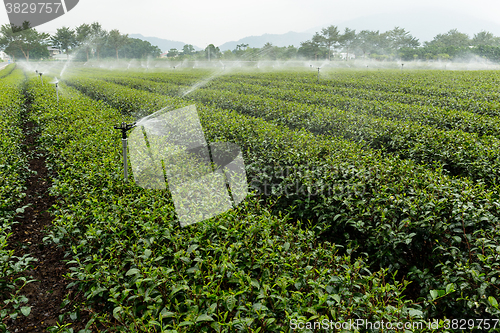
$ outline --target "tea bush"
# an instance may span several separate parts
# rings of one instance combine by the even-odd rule
[[[42,127],[41,140],[49,155],[47,162],[57,175],[53,182],[52,193],[58,197],[55,225],[49,240],[70,246],[71,262],[77,265],[70,275],[96,313],[94,320],[106,325],[111,330],[135,331],[220,332],[249,331],[287,332],[291,320],[347,320],[351,318],[389,319],[394,321],[417,320],[423,316],[422,310],[403,297],[408,282],[397,279],[385,269],[373,269],[368,266],[363,255],[352,256],[352,248],[321,240],[315,231],[291,219],[285,212],[275,215],[270,214],[273,203],[257,196],[249,197],[236,209],[204,222],[181,229],[175,221],[174,207],[168,192],[147,190],[123,183],[121,173],[120,136],[112,126],[130,118],[100,101],[95,101],[62,84],[59,105],[55,100],[54,87],[40,85],[39,80],[31,79],[28,84],[27,93],[32,104],[32,119]],[[239,135],[248,137],[250,128],[262,127],[261,133],[254,137],[245,148],[251,147],[270,130],[290,143],[296,138],[308,134],[274,126],[267,128],[264,121],[238,116],[227,118],[227,112],[204,107],[200,114],[209,139],[213,141],[226,140],[227,129],[240,126]],[[142,102],[142,94],[125,95],[123,90],[106,96],[96,85],[93,93],[130,111],[130,107]],[[150,111],[159,101],[151,100],[140,108]],[[170,100],[168,105],[181,106],[186,102]]]
[[[16,318],[20,315],[28,315],[31,307],[24,305],[28,301],[22,290],[25,285],[30,282],[23,272],[29,268],[30,264],[34,259],[28,253],[20,257],[14,255],[14,250],[9,249],[9,239],[12,234],[10,231],[16,215],[23,214],[26,207],[21,206],[26,190],[25,183],[29,175],[28,162],[28,157],[21,147],[24,136],[22,132],[22,115],[24,111],[24,97],[22,93],[22,86],[24,75],[20,69],[14,69],[14,65],[9,65],[4,71],[8,72],[0,78],[0,333],[8,329],[5,324],[6,320]]]
[[[197,104],[206,135],[217,140],[234,142],[245,148],[245,160],[250,181],[261,180],[277,185],[271,194],[275,214],[287,212],[291,217],[313,222],[309,229],[320,235],[321,239],[340,244],[351,244],[360,249],[358,253],[367,253],[372,268],[381,267],[412,279],[414,288],[411,294],[415,301],[424,301],[424,317],[440,316],[465,317],[495,317],[498,313],[498,293],[496,272],[489,269],[498,265],[497,238],[499,223],[499,196],[497,190],[464,178],[450,178],[441,170],[415,164],[410,161],[383,155],[360,145],[325,135],[315,136],[304,130],[289,130],[284,127],[230,111],[218,111],[216,107]],[[141,111],[153,105],[158,108],[170,105],[185,105],[183,100],[134,90],[108,83],[81,78],[68,80],[73,85],[91,96],[109,103],[127,113]],[[288,167],[303,168],[297,172],[287,175],[275,173]],[[285,193],[290,186],[302,189],[302,193]],[[262,186],[257,186],[262,198],[270,200]],[[253,112],[261,112],[256,105]],[[211,105],[207,96],[206,105]]]
[[[194,92],[187,96],[190,100],[201,102],[215,107],[234,110],[244,114],[258,117],[294,128],[304,128],[314,133],[343,137],[350,140],[366,142],[371,148],[382,149],[387,152],[396,154],[402,158],[408,158],[420,163],[439,164],[452,175],[464,176],[494,185],[498,184],[500,176],[500,139],[492,136],[481,136],[475,133],[465,133],[460,130],[440,130],[433,126],[421,125],[412,121],[390,120],[363,112],[359,114],[339,109],[306,104],[308,100],[304,97],[304,103],[295,101],[277,99],[208,89],[203,89]],[[119,93],[120,87],[108,85],[78,78],[78,87],[95,98],[106,100],[116,107],[129,110],[136,110],[132,104],[118,105],[111,97]],[[150,83],[129,78],[120,80],[115,78],[108,80],[117,81],[135,88],[145,89],[154,92],[171,94],[175,90],[169,84],[165,89],[156,83]],[[157,101],[157,96],[141,104],[140,112],[145,108],[150,109],[149,104],[153,99],[156,106],[164,105],[161,100]],[[148,97],[140,91],[122,103],[130,103],[139,96],[146,101]],[[109,92],[101,96],[99,92],[93,89],[93,85],[102,85],[104,90]],[[494,119],[489,118],[491,123],[490,128],[500,128]],[[301,96],[301,93],[290,90],[287,94]],[[405,114],[404,110],[399,110],[399,114]],[[461,124],[463,120],[455,120]],[[110,91],[116,89],[115,93]]]

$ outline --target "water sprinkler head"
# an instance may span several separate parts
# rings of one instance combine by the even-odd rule
[[[57,89],[58,87],[58,83],[56,81],[55,86]]]
[[[120,126],[114,126],[114,129],[121,130],[122,132],[122,139],[127,139],[127,134],[125,133],[130,130],[136,126],[136,122],[132,123],[133,124],[128,124],[124,122],[122,122]]]

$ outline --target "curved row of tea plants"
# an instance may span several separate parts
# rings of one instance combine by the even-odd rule
[[[371,148],[383,150],[420,163],[439,164],[453,175],[464,176],[494,185],[500,182],[500,140],[491,136],[479,136],[474,133],[466,133],[456,130],[445,131],[407,121],[393,121],[368,115],[356,114],[343,110],[263,97],[206,89],[192,91],[186,98],[219,108],[230,109],[249,115],[258,117],[294,128],[304,128],[314,133],[332,135],[356,141],[365,141]],[[158,97],[151,98],[143,91],[139,91],[118,103],[114,98],[122,93],[120,86],[79,77],[68,81],[94,98],[102,99],[123,110],[136,110],[133,104],[140,100],[144,101],[141,105],[141,110],[147,105],[148,110],[161,108],[164,104]],[[134,87],[144,88],[151,86],[153,91],[163,92],[161,86],[136,79],[125,79],[120,83],[127,83]],[[154,100],[153,106],[148,105]]]
[[[77,66],[69,68],[66,72],[68,74],[65,76],[82,75],[99,78],[106,77],[122,77],[125,75],[129,77],[140,78],[147,78],[152,81],[165,82],[165,80],[178,86],[190,86],[195,84],[208,78],[212,79],[219,76],[218,74],[222,74],[222,71],[215,71],[207,69],[187,69],[185,68],[180,70],[164,69],[155,69],[149,70],[132,68],[124,70],[125,69],[111,69],[113,70],[103,69],[87,68]],[[58,72],[53,74],[57,76]]]
[[[214,91],[203,89],[194,92],[187,97],[215,107],[235,110],[241,113],[259,117],[294,128],[304,128],[314,133],[322,135],[326,134],[341,137],[355,141],[365,141],[369,147],[398,155],[399,157],[412,160],[418,163],[439,164],[453,176],[463,176],[495,186],[500,183],[500,139],[492,136],[480,136],[475,133],[468,133],[458,130],[441,130],[431,126],[422,125],[409,121],[388,120],[384,118],[369,115],[357,114],[335,108],[312,106],[303,103],[282,101],[270,98]]]
[[[15,64],[11,64],[0,70],[0,79],[4,78],[11,74],[14,70],[16,67],[16,65]]]
[[[302,71],[297,72],[291,71],[253,74],[245,72],[234,74],[219,71],[211,74],[216,79],[209,83],[212,88],[218,88],[219,83],[234,83],[255,84],[267,87],[289,89],[320,93],[325,93],[372,100],[392,102],[431,107],[439,107],[443,109],[465,111],[485,115],[500,116],[500,96],[496,88],[499,83],[491,80],[484,84],[479,84],[482,78],[493,74],[487,72],[465,72],[453,76],[438,74],[437,80],[442,84],[436,87],[429,84],[435,76],[435,72],[429,71],[413,71],[402,76],[400,73],[362,71],[353,73],[345,72],[327,72],[326,77],[334,77],[334,79],[326,79],[322,77],[319,84],[315,75]],[[169,73],[138,73],[133,71],[125,73],[128,77],[141,78],[161,83],[171,83],[177,85],[193,85],[193,80],[182,79],[181,74],[173,75]],[[108,76],[115,76],[105,72],[97,75]],[[463,83],[470,80],[469,84]]]
[[[491,269],[499,265],[500,259],[498,254],[499,214],[500,205],[498,193],[487,189],[483,184],[474,184],[465,179],[451,179],[438,170],[431,170],[408,161],[392,157],[383,157],[378,153],[349,142],[324,136],[316,137],[305,131],[293,131],[230,111],[217,113],[215,108],[198,104],[203,125],[209,136],[237,143],[244,148],[249,179],[265,198],[265,183],[278,185],[268,191],[274,191],[278,199],[273,204],[274,211],[288,211],[293,217],[314,221],[311,228],[330,241],[358,244],[368,255],[373,266],[379,265],[408,276],[416,283],[413,297],[433,295],[447,295],[437,302],[441,312],[456,315],[490,316],[498,311],[497,273]],[[80,79],[71,81],[73,85],[87,94],[120,109],[124,104],[123,112],[137,112],[155,105],[159,108],[171,105],[178,105],[180,100],[102,82]],[[295,168],[296,172],[283,174],[285,168]],[[429,309],[429,316],[435,313]]]
[[[409,105],[402,103],[394,96],[383,102],[370,100],[366,95],[366,91],[354,91],[344,95],[344,91],[332,93],[331,89],[323,91],[316,91],[309,85],[298,84],[288,85],[284,88],[271,86],[258,81],[253,84],[247,84],[235,78],[229,83],[211,82],[208,89],[202,86],[202,90],[214,92],[224,91],[247,95],[256,95],[262,97],[277,99],[289,102],[295,102],[335,108],[356,113],[376,116],[394,120],[402,120],[418,122],[423,125],[429,125],[445,130],[461,130],[465,132],[476,133],[480,135],[492,135],[500,138],[500,118],[479,115],[464,111],[448,110],[440,108],[415,105]],[[188,94],[190,90],[190,86],[181,86],[173,82],[164,83],[152,82],[144,79],[134,78],[128,76],[118,76],[115,72],[115,76],[102,76],[103,80],[139,89],[168,95],[173,97]]]
[[[355,89],[345,89],[329,88],[320,90],[314,89],[314,85],[293,84],[282,87],[267,86],[264,82],[256,82],[252,84],[242,83],[238,84],[234,79],[235,82],[221,83],[216,82],[210,85],[210,90],[221,90],[239,93],[256,95],[289,101],[332,107],[363,114],[368,114],[393,119],[414,121],[424,125],[431,125],[441,129],[454,129],[486,135],[494,135],[500,138],[500,118],[496,116],[487,116],[469,112],[467,108],[463,111],[452,108],[434,107],[415,100],[411,101],[405,101],[405,97],[413,95],[386,93],[382,97],[380,92]],[[467,100],[469,104],[475,101]],[[496,114],[500,112],[490,112]]]
[[[27,157],[21,146],[24,137],[21,129],[22,123],[21,119],[24,106],[24,97],[22,93],[22,84],[24,80],[24,75],[20,69],[14,69],[14,65],[11,65],[8,74],[0,79],[0,331],[2,332],[8,329],[5,324],[8,319],[13,319],[22,314],[29,315],[30,308],[24,305],[28,300],[23,294],[22,288],[29,282],[22,272],[26,270],[34,259],[27,254],[20,257],[14,255],[14,250],[8,249],[9,243],[10,231],[16,214],[22,214],[25,209],[21,206],[26,190],[25,183],[29,174]]]
[[[452,92],[456,90],[460,92],[467,91],[468,87],[461,87],[457,80],[450,79],[456,86],[445,89],[446,93],[436,95],[428,94],[421,95],[416,91],[400,88],[400,81],[390,81],[385,89],[379,90],[377,86],[363,85],[356,85],[357,78],[350,76],[344,77],[343,73],[339,74],[335,80],[325,80],[321,79],[319,84],[315,78],[303,80],[293,80],[297,75],[280,73],[272,75],[266,75],[270,78],[257,76],[253,77],[238,74],[222,76],[209,86],[213,88],[218,88],[218,82],[231,84],[238,82],[246,84],[253,84],[271,88],[289,89],[318,93],[327,93],[331,95],[341,95],[347,97],[384,102],[395,102],[422,107],[437,107],[441,109],[475,113],[481,115],[500,116],[500,104],[497,91],[485,93],[481,91],[472,95],[456,96]],[[383,78],[383,74],[378,73],[370,77],[371,82],[380,82]],[[163,81],[154,76],[153,81],[160,82],[171,82],[167,75],[163,75]],[[427,81],[415,82],[411,85],[427,85]],[[140,76],[149,80],[150,76]],[[411,76],[419,75],[412,71]],[[362,72],[358,76],[364,76]]]
[[[325,84],[330,84],[349,87],[385,91],[398,92],[425,96],[438,97],[448,97],[460,99],[468,99],[490,101],[498,101],[499,93],[497,89],[498,83],[497,71],[454,71],[419,70],[406,72],[394,71],[369,71],[330,73],[326,73]]]
[[[182,229],[175,222],[175,211],[168,192],[145,190],[122,182],[120,135],[111,127],[125,119],[118,110],[92,100],[61,84],[60,103],[56,104],[54,87],[40,85],[36,77],[28,83],[28,94],[31,100],[34,120],[42,127],[42,141],[49,154],[48,162],[57,174],[52,190],[58,197],[55,226],[51,238],[56,243],[68,244],[71,248],[72,262],[78,265],[71,274],[74,284],[79,285],[89,303],[102,314],[94,319],[118,330],[151,332],[171,329],[180,332],[208,332],[261,331],[286,332],[292,318],[300,321],[330,319],[342,321],[351,318],[388,318],[402,320],[419,317],[422,312],[401,298],[406,283],[398,283],[384,270],[370,272],[361,257],[355,260],[348,255],[339,255],[336,245],[320,241],[315,233],[283,217],[272,216],[261,204],[258,197],[248,197],[238,208],[212,219]],[[221,125],[205,117],[203,123],[209,130],[211,139],[224,138],[217,130]],[[208,115],[223,119],[226,112],[207,109]],[[249,127],[263,122],[249,119]],[[227,126],[234,127],[237,120],[228,120]],[[170,101],[179,106],[184,101]],[[238,121],[247,121],[241,115]]]
[[[130,70],[125,71],[115,70],[81,70],[75,69],[76,72],[90,74],[94,77],[106,78],[119,77],[139,78],[154,82],[172,85],[173,92],[178,88],[180,92],[189,90],[189,86],[200,85],[207,85],[214,89],[224,89],[227,84],[237,87],[236,83],[257,85],[263,88],[275,88],[312,93],[316,96],[326,93],[330,95],[341,95],[345,97],[383,102],[409,104],[420,109],[426,107],[434,114],[439,111],[434,108],[439,108],[453,119],[453,115],[449,110],[455,110],[460,111],[462,116],[467,118],[467,112],[483,115],[500,116],[500,105],[498,92],[495,87],[499,84],[491,79],[484,84],[478,84],[482,79],[489,76],[490,72],[466,72],[454,75],[437,75],[431,71],[413,71],[402,76],[398,73],[361,71],[353,73],[347,72],[327,72],[327,77],[335,76],[335,80],[322,78],[318,84],[316,76],[306,71],[287,71],[255,73],[244,71],[239,71],[235,74],[221,70],[211,71],[206,71],[184,69],[177,71],[157,72]],[[433,79],[437,79],[440,84],[436,89],[448,91],[435,96],[428,93],[423,95],[418,94],[414,91],[400,88],[410,86],[425,87],[426,91],[434,91],[428,85]],[[385,89],[374,89],[384,83]],[[373,88],[368,83],[376,85]],[[469,84],[463,83],[470,80]],[[358,81],[365,84],[357,84]]]
[[[498,101],[499,92],[496,88],[500,83],[496,71],[461,71],[445,72],[433,70],[411,70],[403,73],[399,71],[385,70],[344,70],[326,69],[320,72],[320,80],[318,85],[316,68],[308,72],[302,71],[277,71],[253,74],[243,74],[243,80],[256,82],[261,80],[265,83],[278,85],[298,83],[314,86],[318,89],[339,88],[343,86],[348,88],[391,93],[404,93],[409,98],[415,98],[430,97],[429,101],[440,102],[436,97],[453,100],[469,99],[485,101]]]

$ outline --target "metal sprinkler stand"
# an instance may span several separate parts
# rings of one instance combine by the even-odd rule
[[[59,104],[58,89],[58,84],[56,81],[55,86],[56,90],[57,102]]]
[[[136,126],[136,123],[128,124],[122,121],[121,126],[114,126],[114,129],[121,130],[122,132],[122,139],[123,155],[124,175],[124,181],[128,183],[128,174],[127,153],[127,132]]]
[[[318,69],[318,84],[320,81],[320,67],[316,68]]]
[[[42,76],[43,73],[40,72],[39,74],[42,85],[43,85],[43,81]]]

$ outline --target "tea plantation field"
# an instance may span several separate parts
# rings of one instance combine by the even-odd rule
[[[47,67],[42,78],[32,69],[10,66],[0,72],[0,220],[3,227],[0,236],[0,277],[2,322],[7,327],[13,316],[29,316],[29,302],[22,293],[34,258],[14,256],[8,244],[13,217],[23,213],[21,200],[26,194],[26,180],[31,172],[22,148],[24,122],[33,122],[39,132],[37,143],[44,152],[51,177],[50,195],[54,198],[52,226],[46,230],[44,242],[65,248],[69,286],[79,291],[78,301],[66,300],[72,307],[51,330],[64,333],[85,319],[83,332],[320,332],[326,327],[341,333],[340,324],[355,321],[395,323],[381,330],[359,326],[352,332],[451,332],[460,330],[500,331],[500,73],[495,71],[353,70],[323,71],[318,81],[316,69],[210,71],[205,69],[119,70],[91,68],[73,64],[69,68]],[[207,142],[233,142],[242,149],[250,195],[234,209],[210,219],[181,228],[169,190],[147,190],[135,185],[133,175],[124,183],[120,134],[112,127],[124,121],[130,123],[165,107],[173,109],[195,104]],[[435,327],[410,327],[420,322],[435,323]]]

